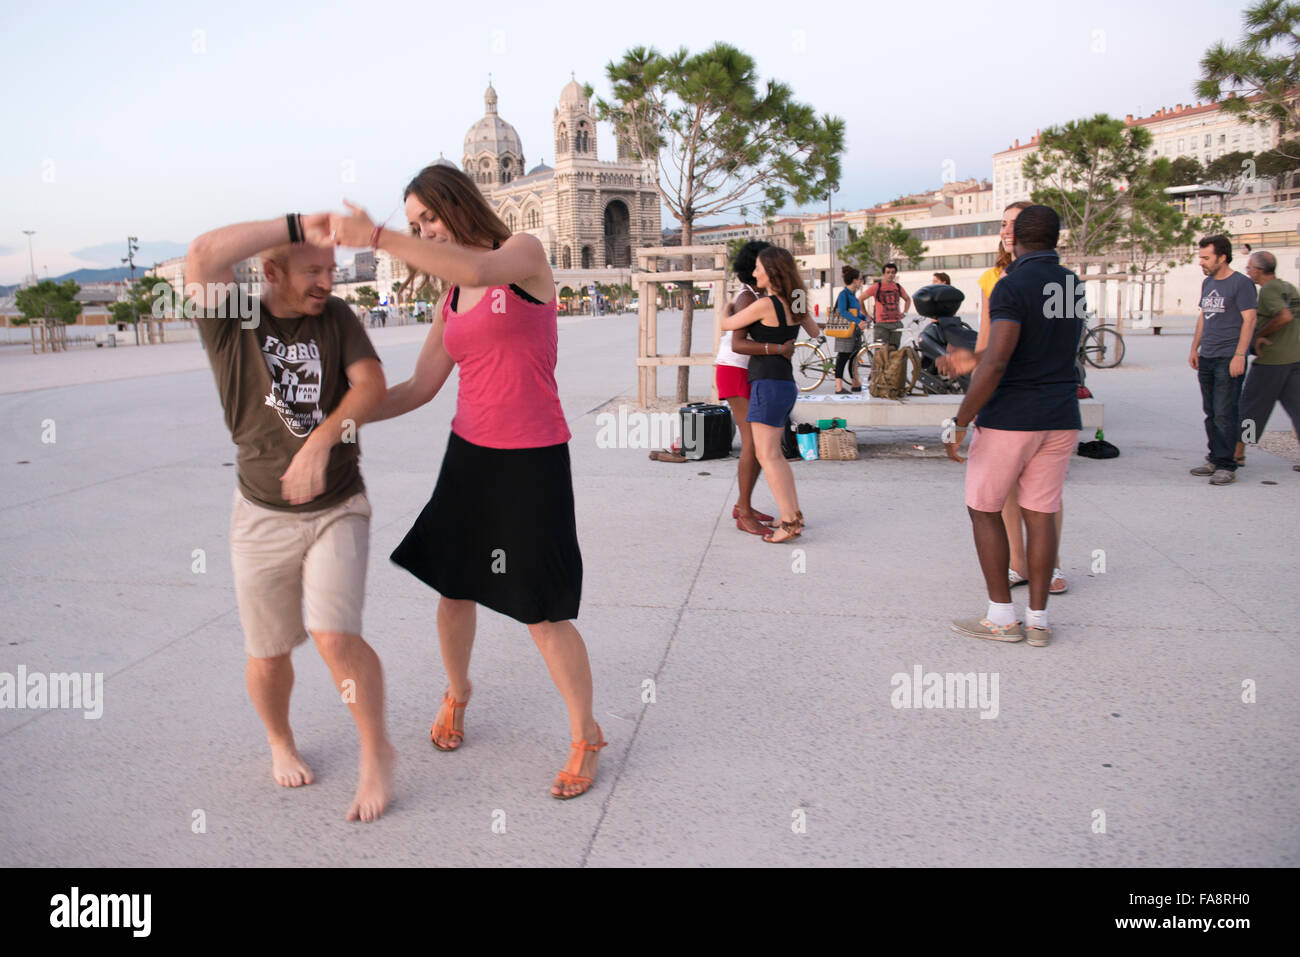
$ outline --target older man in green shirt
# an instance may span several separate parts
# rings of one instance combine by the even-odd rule
[[[1260,288],[1258,298],[1258,321],[1254,335],[1254,350],[1256,354],[1244,384],[1240,404],[1242,439],[1257,443],[1276,402],[1281,402],[1295,430],[1300,434],[1300,322],[1295,321],[1300,309],[1300,293],[1295,286],[1276,276],[1276,258],[1269,252],[1255,251],[1249,258],[1245,272]],[[1236,457],[1239,462],[1244,460],[1245,440],[1237,443]]]

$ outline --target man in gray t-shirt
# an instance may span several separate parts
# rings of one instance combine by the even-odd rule
[[[1257,301],[1254,283],[1247,277],[1230,269],[1231,245],[1225,236],[1209,236],[1199,242],[1198,261],[1206,277],[1203,282],[1199,314],[1188,364],[1197,371],[1202,394],[1208,449],[1206,463],[1190,470],[1193,475],[1210,477],[1211,484],[1226,485],[1234,481],[1237,464],[1234,453],[1239,436],[1239,400],[1244,379],[1247,355],[1255,326]]]
[[[1224,280],[1209,275],[1203,280],[1200,304],[1200,309],[1203,325],[1198,354],[1203,358],[1233,357],[1242,338],[1241,333],[1244,313],[1257,308],[1257,294],[1253,283],[1247,276],[1229,269]]]

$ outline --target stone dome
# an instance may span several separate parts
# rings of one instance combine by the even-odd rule
[[[440,151],[440,155],[433,165],[449,166],[454,169],[460,169],[455,163],[447,159]]]
[[[527,175],[531,176],[532,175],[543,172],[552,171],[553,167],[547,165],[543,162],[541,162],[528,171]]]
[[[485,115],[469,129],[464,140],[464,153],[466,157],[474,156],[485,150],[498,155],[504,152],[512,152],[519,156],[523,155],[522,144],[517,132],[513,126],[501,118],[497,112],[497,94],[490,84],[485,93]]]
[[[573,105],[585,108],[587,104],[587,100],[582,85],[578,84],[574,78],[569,83],[565,85],[560,94],[559,102],[563,105]]]

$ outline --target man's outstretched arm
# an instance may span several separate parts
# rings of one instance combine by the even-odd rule
[[[270,220],[239,223],[212,230],[194,239],[187,250],[185,276],[187,283],[228,283],[234,281],[233,265],[272,247],[290,242],[288,220],[284,215]],[[304,241],[321,246],[332,246],[329,236],[329,215],[323,214],[301,215]]]

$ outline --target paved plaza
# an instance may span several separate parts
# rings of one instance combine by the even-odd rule
[[[571,803],[552,800],[548,788],[568,754],[564,705],[523,625],[480,609],[464,747],[452,755],[433,750],[427,734],[444,684],[434,628],[435,594],[387,558],[430,495],[448,436],[457,380],[418,412],[362,430],[362,466],[374,512],[364,631],[385,665],[390,735],[399,752],[394,804],[369,826],[343,820],[356,783],[355,728],[313,646],[298,649],[292,715],[298,745],[318,780],[294,791],[273,784],[263,729],[244,691],[244,651],[230,573],[228,534],[234,456],[209,368],[197,343],[36,356],[0,349],[0,558],[6,575],[0,671],[104,673],[102,717],[88,720],[80,710],[0,710],[0,865],[320,866],[373,865],[1299,866],[1300,691],[1296,573],[1300,525],[1300,477],[1286,457],[1252,448],[1234,486],[1219,488],[1186,474],[1206,450],[1198,385],[1186,362],[1189,335],[1132,335],[1123,367],[1088,374],[1120,459],[1075,459],[1066,488],[1062,559],[1071,590],[1048,605],[1057,638],[1047,649],[955,637],[948,621],[982,613],[986,602],[962,497],[963,468],[947,460],[933,430],[863,432],[860,460],[793,464],[808,528],[795,547],[768,545],[735,529],[736,459],[676,464],[649,462],[646,450],[599,448],[597,411],[635,393],[635,316],[561,321],[558,378],[570,429],[578,528],[586,568],[580,629],[591,651],[598,719],[609,741],[593,791]],[[974,674],[995,697],[978,707],[895,707],[924,680],[919,675]],[[409,376],[427,326],[372,330],[391,385]],[[707,395],[709,369],[699,368],[691,392]],[[696,350],[708,349],[707,313],[697,327]],[[775,510],[761,480],[755,505]],[[1269,428],[1288,428],[1279,408]]]

